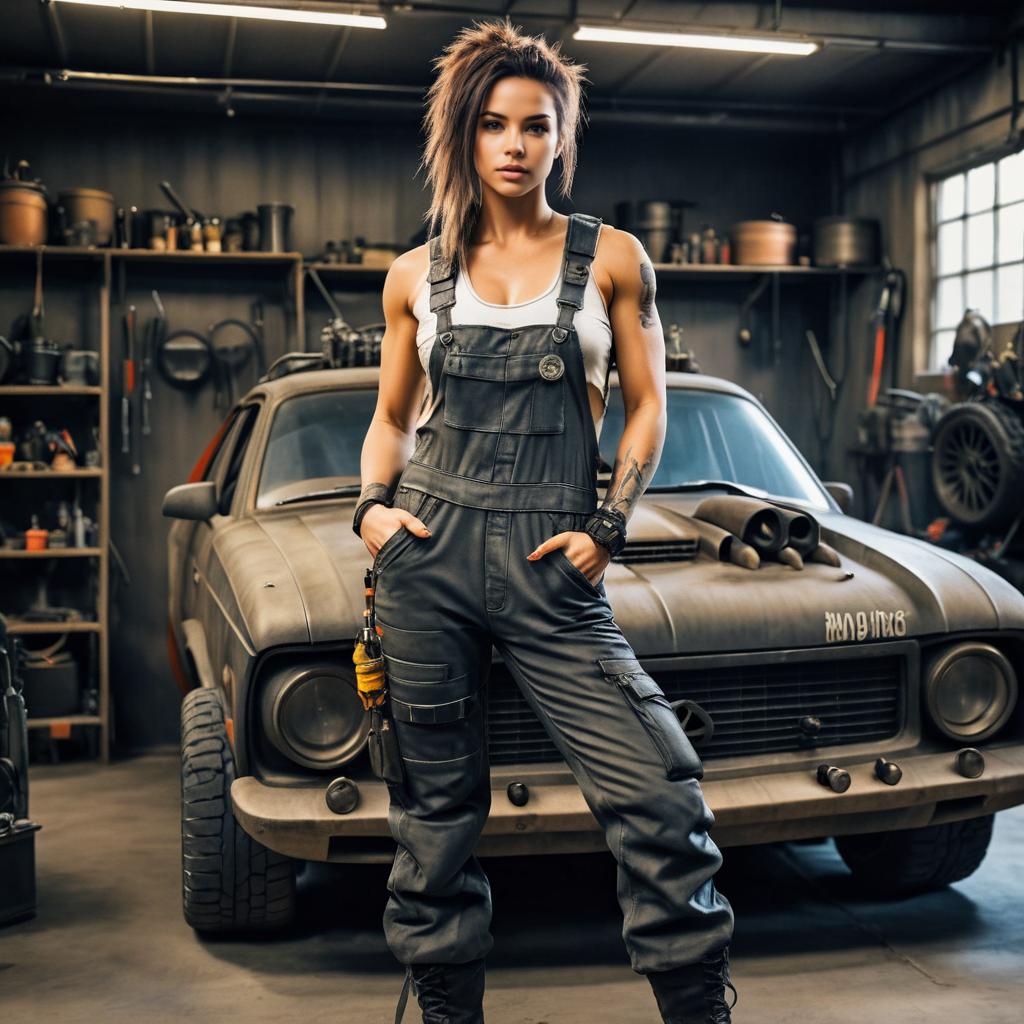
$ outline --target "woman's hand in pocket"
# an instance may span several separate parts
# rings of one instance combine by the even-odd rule
[[[361,522],[360,534],[371,556],[375,558],[383,545],[399,530],[405,529],[422,538],[430,536],[431,532],[415,515],[401,508],[392,508],[380,503],[371,506],[366,512]]]
[[[578,531],[565,531],[548,538],[527,556],[527,560],[536,560],[558,548],[562,548],[565,556],[596,588],[599,584],[611,559],[611,554],[607,548],[596,543],[587,533]]]

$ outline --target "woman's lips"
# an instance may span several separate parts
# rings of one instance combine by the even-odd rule
[[[498,169],[500,175],[508,180],[518,180],[523,177],[528,173],[525,169],[521,170],[507,169]]]

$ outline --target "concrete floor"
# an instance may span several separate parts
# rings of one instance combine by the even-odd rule
[[[37,835],[38,916],[0,930],[0,1006],[5,1020],[53,1023],[212,1021],[390,1024],[403,977],[380,933],[387,866],[317,867],[301,879],[302,924],[286,935],[263,941],[200,941],[184,923],[180,910],[178,766],[176,754],[163,753],[101,766],[89,763],[33,766],[30,815],[44,827]],[[1024,807],[998,814],[991,852],[975,876],[941,893],[887,905],[857,898],[832,843],[727,850],[717,882],[737,910],[737,928],[731,952],[740,1001],[733,1013],[735,1024],[833,1024],[1020,1021],[1024,992],[1024,874],[1019,867],[1024,841]],[[612,857],[602,856],[487,860],[493,888],[495,948],[488,963],[487,1024],[655,1024],[659,1019],[647,982],[630,970],[622,945]],[[420,1020],[410,1005],[405,1021]]]

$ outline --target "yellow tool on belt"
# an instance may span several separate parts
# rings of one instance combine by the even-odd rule
[[[366,604],[364,611],[364,623],[356,638],[353,653],[358,693],[365,709],[371,716],[371,726],[368,740],[371,768],[376,776],[387,782],[404,783],[404,769],[393,724],[387,713],[387,691],[384,660],[380,638],[382,631],[375,623],[373,572],[368,568],[364,575],[364,593]]]

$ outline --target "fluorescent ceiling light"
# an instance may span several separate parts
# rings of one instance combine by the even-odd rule
[[[190,0],[59,0],[63,3],[75,3],[85,5],[167,13],[195,14],[310,24],[385,29],[388,25],[383,17],[355,14],[335,13],[255,6],[239,3],[207,3]]]
[[[714,35],[685,32],[668,32],[633,30],[613,27],[580,25],[572,38],[583,41],[614,42],[661,46],[672,46],[745,52],[805,56],[815,52],[821,47],[816,42],[774,38],[770,36]]]

